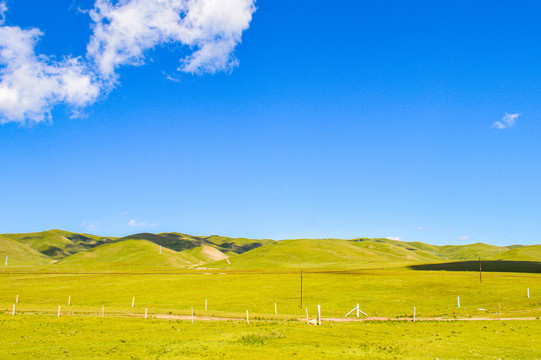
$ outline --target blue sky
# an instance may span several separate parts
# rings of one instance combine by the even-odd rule
[[[8,0],[0,10],[5,19],[0,29],[0,199],[0,233],[38,231],[53,228],[115,236],[141,232],[175,231],[200,235],[216,234],[262,238],[390,237],[439,244],[489,243],[498,245],[540,243],[541,180],[541,44],[541,3],[534,1],[383,1],[257,1],[252,8],[251,0],[203,1],[213,15],[191,19],[199,25],[197,37],[187,33],[189,27],[138,28],[137,11],[155,12],[152,0],[123,1],[115,6],[106,0],[60,0],[52,2]],[[32,56],[8,58],[9,53],[33,30]],[[134,34],[118,35],[113,27],[121,8],[136,11],[124,16]],[[170,0],[171,7],[160,9],[165,14],[197,11],[175,8],[176,0]],[[91,38],[100,46],[87,51]],[[38,69],[23,77],[20,71]]]

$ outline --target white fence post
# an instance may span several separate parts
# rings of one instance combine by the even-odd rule
[[[274,303],[275,313],[276,316],[277,314],[277,303]]]
[[[134,307],[135,297],[134,298],[133,296],[132,301],[131,307],[133,308]]]
[[[416,320],[416,309],[414,306],[413,313],[413,322],[417,321]]]
[[[321,309],[320,305],[318,305],[317,320],[317,325],[321,325]]]
[[[19,295],[18,293],[16,296],[16,299],[15,303],[18,303]]]
[[[460,298],[461,297],[457,296],[457,307],[460,308]]]
[[[527,298],[530,298],[530,292],[528,287],[527,290]]]
[[[146,321],[147,317],[147,308],[145,308],[145,317],[144,317]]]
[[[57,317],[60,317],[61,306],[59,304],[58,308]]]
[[[71,305],[71,296],[69,296],[68,299],[68,305]]]
[[[15,314],[15,304],[13,304],[12,312],[12,316],[16,315]]]
[[[194,322],[194,316],[193,305],[191,308],[191,321],[193,325]]]

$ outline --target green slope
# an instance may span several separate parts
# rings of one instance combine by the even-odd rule
[[[279,268],[288,269],[332,269],[389,266],[392,262],[396,266],[413,262],[432,260],[437,258],[427,253],[420,254],[393,245],[375,241],[353,241],[332,239],[314,240],[301,239],[299,240],[285,240],[249,251],[230,259],[230,265],[225,261],[221,261],[208,265],[213,267],[257,269],[274,269]]]
[[[200,240],[195,237],[191,237],[183,234],[175,233],[164,233],[160,234],[144,233],[140,233],[127,236],[117,240],[117,241],[136,240],[145,240],[149,241],[166,248],[177,251],[180,251],[200,246]]]
[[[147,240],[162,246],[176,251],[180,251],[197,248],[205,246],[214,248],[222,252],[231,252],[238,254],[269,244],[277,242],[273,240],[257,240],[242,238],[232,238],[214,235],[206,237],[202,236],[196,236],[173,232],[168,233],[161,233],[157,234],[145,233],[141,233],[127,236],[118,240],[119,241],[132,239]]]
[[[66,257],[58,262],[59,265],[68,266],[101,267],[135,266],[140,267],[163,267],[184,268],[201,261],[197,258],[189,254],[183,254],[163,247],[160,255],[160,246],[151,242],[144,240],[125,240],[122,241],[101,245],[86,252],[82,252]]]
[[[197,265],[205,264],[205,263],[218,261],[224,259],[229,258],[229,256],[223,252],[213,247],[204,245],[199,247],[190,249],[180,252],[184,256],[189,256],[192,260],[192,264]]]
[[[497,255],[496,260],[502,260],[525,261],[541,261],[541,245],[533,245],[527,246],[515,247],[507,251],[503,252],[498,256]]]
[[[26,245],[0,235],[0,265],[5,265],[5,258],[8,257],[8,266],[21,265],[38,265],[51,263],[52,259]]]
[[[276,243],[276,240],[265,239],[257,240],[253,239],[241,238],[233,238],[215,235],[212,235],[204,239],[207,241],[218,246],[221,250],[230,251],[239,254],[249,251],[262,246],[270,245]]]
[[[174,232],[154,234],[150,233],[141,233],[119,238],[82,234],[59,230],[50,230],[36,233],[0,235],[0,255],[7,255],[11,259],[10,264],[45,264],[60,260],[60,264],[69,265],[109,266],[113,265],[189,267],[202,266],[241,268],[275,268],[337,269],[404,266],[418,263],[433,264],[455,261],[474,261],[480,257],[483,261],[496,260],[523,261],[541,261],[541,245],[524,246],[520,245],[501,247],[480,243],[465,245],[455,245],[439,246],[416,242],[408,242],[379,238],[359,238],[351,240],[331,239],[302,239],[277,241],[266,239],[259,240],[243,238],[234,238],[216,235],[206,236],[197,236]],[[163,247],[161,256],[155,256],[159,251],[159,246]]]
[[[405,244],[397,244],[393,241],[386,242],[381,239],[374,239],[372,240],[354,241],[355,245],[371,251],[374,255],[379,257],[383,260],[410,261],[436,261],[441,259],[433,253]]]
[[[489,245],[482,243],[474,243],[476,244],[460,245],[449,245],[440,247],[438,254],[447,259],[452,260],[475,260],[479,258],[486,259],[494,259],[496,258],[508,250],[508,248]]]
[[[45,255],[54,259],[61,259],[72,254],[87,250],[104,243],[112,241],[115,238],[105,238],[93,235],[74,233],[57,229],[40,232],[17,234],[3,234],[3,237],[16,241],[29,247]]]

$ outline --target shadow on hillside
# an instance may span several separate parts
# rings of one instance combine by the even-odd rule
[[[483,272],[510,272],[533,273],[541,273],[541,262],[525,261],[503,261],[481,261],[482,269]],[[459,262],[438,263],[432,264],[412,265],[408,267],[414,270],[423,270],[466,271],[479,271],[479,261],[457,261]]]

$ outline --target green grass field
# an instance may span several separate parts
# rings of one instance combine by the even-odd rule
[[[192,305],[199,314],[209,315],[242,314],[247,310],[255,316],[268,316],[274,314],[274,302],[278,305],[280,315],[290,318],[304,316],[306,306],[313,315],[317,305],[321,305],[324,317],[341,317],[358,303],[370,317],[398,317],[411,316],[415,306],[419,317],[445,317],[449,318],[486,317],[496,317],[499,302],[502,314],[507,317],[541,317],[541,276],[537,274],[505,273],[485,273],[481,284],[478,274],[471,272],[443,272],[400,270],[368,270],[353,272],[305,272],[303,279],[303,309],[299,308],[300,300],[300,277],[298,272],[288,272],[222,271],[196,271],[165,274],[139,273],[46,274],[40,273],[0,274],[0,308],[9,310],[19,294],[18,310],[54,311],[58,305],[67,305],[68,296],[72,296],[70,309],[74,311],[97,311],[103,304],[110,312],[141,312],[144,307],[155,313],[187,314]],[[136,307],[131,309],[132,297],[136,297]],[[457,309],[457,296],[461,298],[461,307]],[[204,313],[205,298],[209,309]],[[531,290],[527,299],[527,288]]]
[[[9,260],[9,265],[0,267],[0,359],[42,358],[109,359],[259,358],[264,359],[298,358],[307,359],[343,358],[388,359],[467,358],[541,359],[541,253],[539,245],[498,247],[482,244],[440,247],[421,243],[409,243],[384,239],[324,240],[293,240],[283,241],[239,239],[216,236],[203,237],[177,233],[137,234],[122,238],[108,238],[53,230],[41,233],[0,235],[0,248]],[[357,305],[368,315],[365,321],[344,322],[344,316]],[[321,326],[306,325],[306,310],[311,320],[315,319],[319,304],[323,321]],[[479,255],[487,258],[481,283],[477,269]],[[301,306],[300,268],[303,269]],[[250,316],[250,324],[246,324],[246,310]],[[195,323],[190,322],[193,307]],[[412,322],[415,307],[417,322]],[[56,317],[59,305],[62,316]]]
[[[0,315],[0,359],[194,359],[198,358],[217,359],[292,359],[446,359],[469,358],[498,359],[541,359],[541,321],[466,322],[415,322],[324,323],[320,326],[310,326],[296,322],[254,321],[248,325],[241,322],[196,322],[156,320],[80,317],[60,317],[12,316]]]
[[[142,269],[111,273],[42,273],[46,268],[12,268],[23,273],[0,272],[0,330],[0,359],[40,358],[123,359],[245,358],[255,356],[262,359],[300,358],[305,359],[343,359],[356,358],[375,359],[478,358],[535,359],[541,357],[541,277],[537,274],[509,273],[486,273],[481,284],[477,273],[400,270],[377,270],[322,272],[305,272],[303,278],[303,309],[299,308],[300,294],[300,279],[298,271],[185,271],[170,273],[141,273]],[[374,321],[345,323],[328,320],[342,317],[357,304],[371,317],[412,319],[414,305],[418,321]],[[310,319],[315,319],[318,304],[322,307],[323,326],[309,326],[304,322],[307,307]],[[482,321],[423,321],[434,317],[450,319],[494,319]],[[235,321],[202,321],[203,318],[224,317]],[[496,321],[499,302],[503,321]],[[246,309],[250,313],[251,323],[245,324]],[[195,324],[190,322],[191,306],[195,314]],[[17,295],[16,315],[10,316]],[[278,314],[274,315],[274,303],[278,304]],[[56,317],[59,304],[61,308],[61,318]],[[150,319],[143,319],[146,308]],[[456,306],[460,295],[461,307]],[[135,307],[130,307],[135,296]],[[206,298],[208,309],[204,309]]]

